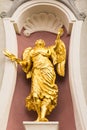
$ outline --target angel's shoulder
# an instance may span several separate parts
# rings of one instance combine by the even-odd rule
[[[30,47],[26,48],[23,52],[23,59],[24,59],[29,56],[32,49],[32,47]]]

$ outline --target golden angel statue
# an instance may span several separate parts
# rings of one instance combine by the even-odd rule
[[[46,115],[50,114],[52,110],[56,107],[57,103],[58,93],[58,87],[55,83],[56,78],[56,74],[54,68],[55,65],[56,67],[57,72],[60,76],[64,76],[65,75],[65,71],[66,53],[66,49],[64,43],[60,38],[61,37],[63,33],[63,29],[61,27],[58,31],[58,33],[57,37],[55,41],[55,44],[51,46],[45,47],[45,43],[44,40],[40,39],[35,42],[35,46],[34,47],[30,47],[25,49],[23,55],[23,59],[19,59],[15,57],[16,56],[7,51],[4,51],[5,56],[6,56],[12,61],[14,61],[21,65],[21,66],[23,70],[26,74],[26,78],[32,78],[31,83],[31,91],[29,95],[29,96],[26,97],[26,108],[29,110],[33,110],[37,112],[38,116],[36,121],[48,121],[48,118],[47,120]]]

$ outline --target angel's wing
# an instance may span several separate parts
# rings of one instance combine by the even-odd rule
[[[57,73],[61,76],[64,76],[65,74],[65,70],[66,56],[66,50],[64,42],[60,39],[60,35],[61,37],[60,33],[59,33],[55,42],[55,44],[52,48],[52,56],[53,64],[55,65],[56,64]]]
[[[62,42],[60,39],[59,44],[55,51],[56,51],[57,57],[57,67],[56,65],[57,72],[60,76],[64,76],[65,74],[65,70],[66,56],[66,52],[65,43],[64,45],[63,40]]]

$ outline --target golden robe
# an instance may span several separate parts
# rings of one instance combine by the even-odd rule
[[[38,105],[42,104],[41,105],[48,101],[49,98],[51,100],[50,105],[47,105],[47,111],[48,109],[47,114],[49,114],[52,110],[53,109],[54,109],[57,104],[58,88],[56,84],[55,83],[56,76],[52,62],[50,61],[51,55],[50,51],[49,49],[41,48],[37,48],[39,49],[35,49],[31,50],[30,54],[32,62],[32,83],[31,87],[32,86],[30,95],[26,98],[26,108],[27,106],[28,110],[31,110],[32,109],[36,111],[36,107],[35,109],[36,104]],[[36,99],[36,103],[34,99],[35,99],[35,98],[39,100],[39,102],[38,104]],[[39,105],[38,108],[39,110]]]

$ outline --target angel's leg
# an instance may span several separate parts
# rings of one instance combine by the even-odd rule
[[[40,121],[41,115],[41,109],[40,102],[41,102],[39,98],[34,97],[34,103],[35,111],[36,111],[38,116],[36,120],[36,121]]]
[[[51,102],[51,99],[46,99],[46,98],[42,101],[41,112],[41,121],[48,121],[47,117],[46,119],[46,113],[47,115],[48,108]]]

